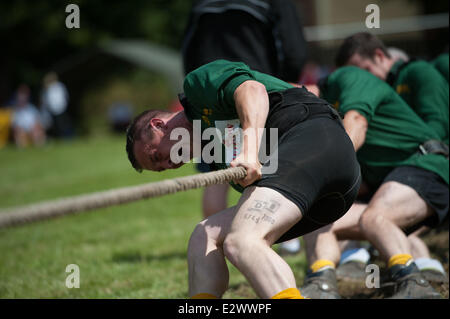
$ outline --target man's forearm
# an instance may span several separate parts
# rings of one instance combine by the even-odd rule
[[[243,152],[249,156],[257,156],[262,137],[263,131],[267,118],[269,110],[269,98],[265,86],[258,82],[254,81],[246,81],[237,88],[234,94],[235,103],[243,131],[244,131]]]
[[[365,117],[364,117],[356,111],[351,110],[346,113],[343,122],[344,127],[352,142],[356,151],[360,149],[365,142],[367,129],[368,127],[368,123]]]

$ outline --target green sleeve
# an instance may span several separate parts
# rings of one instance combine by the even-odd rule
[[[443,54],[442,54],[433,61],[432,63],[437,70],[442,74],[448,83],[449,79],[449,54],[447,53]]]
[[[449,103],[449,90],[447,81],[444,78],[432,65],[424,62],[425,63],[415,64],[408,72],[408,77],[406,81],[411,91],[411,105],[422,119],[434,129],[441,139],[448,137],[449,117],[449,111],[448,107]]]
[[[216,60],[197,69],[188,74],[184,82],[184,92],[190,103],[198,107],[213,107],[225,113],[231,113],[235,112],[234,96],[234,92],[239,85],[248,80],[254,80],[254,76],[248,66],[243,63],[235,62],[231,62],[223,60]]]
[[[383,93],[386,89],[384,82],[378,79],[366,71],[360,69],[355,67],[344,67],[339,69],[329,76],[323,96],[329,102],[337,107],[340,112],[344,114],[351,110],[355,110],[366,118],[370,122],[375,112],[377,107],[381,102],[384,95]]]

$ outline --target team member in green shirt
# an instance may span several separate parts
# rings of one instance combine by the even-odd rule
[[[449,80],[449,55],[448,53],[444,53],[440,55],[437,58],[430,62],[434,65],[434,66],[448,82]]]
[[[411,60],[407,62],[401,60],[397,61],[393,60],[384,45],[377,37],[369,33],[363,32],[351,36],[346,39],[340,48],[336,60],[337,66],[350,65],[354,65],[370,72],[381,79],[387,82],[425,122],[429,124],[437,132],[440,139],[448,144],[449,134],[449,90],[448,83],[440,73],[432,64],[422,60]],[[441,63],[438,59],[438,66]],[[441,58],[444,62],[446,58]]]
[[[336,58],[337,66],[348,65],[355,65],[370,72],[389,84],[419,116],[437,132],[441,141],[431,141],[426,145],[440,149],[442,153],[448,153],[449,103],[448,84],[439,73],[448,73],[448,55],[443,55],[430,63],[422,60],[412,59],[396,59],[377,37],[367,32],[361,32],[348,37],[341,46]],[[418,265],[429,279],[435,281],[446,280],[445,272],[438,261],[431,259],[429,252],[421,239],[415,235],[425,230],[423,229],[409,235],[410,244],[415,247],[415,255],[418,259]],[[349,274],[353,276],[357,273],[356,269],[360,269],[361,278],[365,278],[365,273],[361,263],[351,262],[339,266],[339,273],[345,275]]]
[[[410,230],[422,225],[435,226],[442,222],[448,213],[449,201],[448,189],[449,177],[449,161],[444,155],[431,153],[421,154],[420,147],[426,140],[439,139],[438,133],[428,125],[385,83],[368,72],[356,67],[349,66],[340,68],[331,74],[320,86],[320,95],[345,115],[343,122],[345,129],[353,142],[361,168],[363,179],[372,190],[376,190],[367,207],[363,205],[356,205],[341,219],[331,227],[325,228],[305,236],[306,243],[314,253],[310,255],[310,263],[320,262],[326,269],[314,269],[307,279],[305,287],[301,290],[303,295],[309,297],[311,292],[321,294],[320,285],[332,276],[320,272],[332,268],[338,262],[340,253],[337,244],[337,239],[348,239],[367,240],[376,247],[388,266],[391,279],[396,282],[397,292],[392,298],[434,298],[439,296],[422,276],[413,261],[408,241],[404,230]]]
[[[212,159],[203,157],[205,162],[212,160],[213,169],[235,166],[244,166],[248,175],[235,186],[243,192],[238,204],[215,214],[198,224],[191,236],[188,247],[189,285],[189,295],[193,298],[220,298],[227,289],[229,276],[225,258],[235,265],[245,276],[261,298],[302,299],[290,266],[270,248],[274,243],[281,242],[300,236],[334,222],[346,213],[357,195],[361,179],[360,170],[352,144],[341,123],[338,113],[325,101],[308,92],[305,88],[297,88],[273,77],[254,71],[242,63],[217,60],[201,67],[188,74],[184,83],[184,96],[180,97],[185,111],[173,113],[152,110],[144,112],[134,120],[127,132],[127,153],[132,166],[138,170],[146,169],[158,171],[180,167],[185,161],[179,162],[177,155],[188,153],[187,161],[194,156],[194,148],[200,144],[199,140],[192,136],[201,120],[200,134],[208,135],[212,128],[215,136],[225,136],[219,143],[224,155],[219,157],[215,148]],[[265,144],[270,153],[267,160],[258,155]],[[228,137],[241,128],[245,133],[240,144],[240,137]],[[182,132],[181,137],[171,140],[170,135]],[[276,148],[270,148],[273,135],[277,142]],[[264,143],[264,129],[268,137]],[[178,144],[186,147],[178,149]]]

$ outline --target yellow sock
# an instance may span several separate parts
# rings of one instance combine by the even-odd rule
[[[329,260],[323,259],[322,260],[318,260],[311,265],[310,268],[312,271],[314,273],[319,271],[326,267],[329,268],[335,268],[335,263]]]
[[[388,262],[388,268],[389,268],[395,265],[405,265],[409,262],[408,261],[413,259],[413,257],[411,255],[407,254],[398,254],[391,257]]]
[[[299,290],[295,288],[288,288],[278,293],[272,297],[270,298],[273,299],[305,299],[301,294]]]
[[[211,294],[207,293],[201,293],[194,295],[190,298],[193,299],[219,299],[219,298]]]

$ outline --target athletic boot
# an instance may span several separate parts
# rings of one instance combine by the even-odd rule
[[[416,265],[420,270],[424,278],[431,283],[441,284],[448,283],[447,275],[443,266],[441,262],[435,259],[428,258],[419,258],[414,261]]]
[[[364,282],[366,278],[367,274],[365,271],[366,265],[365,263],[358,261],[349,261],[347,262],[339,265],[336,271],[337,278],[340,280],[356,282]]]
[[[432,269],[422,269],[421,272],[422,276],[428,281],[434,283],[441,284],[448,283],[448,280],[447,275],[438,270]]]
[[[341,299],[337,287],[336,272],[334,268],[329,268],[324,270],[313,273],[309,271],[305,279],[303,287],[299,289],[301,293],[305,298],[316,299]]]
[[[395,282],[394,293],[389,299],[440,299],[441,295],[435,290],[423,276],[414,262],[404,265],[399,264],[392,266],[389,270],[389,274],[393,282]]]

